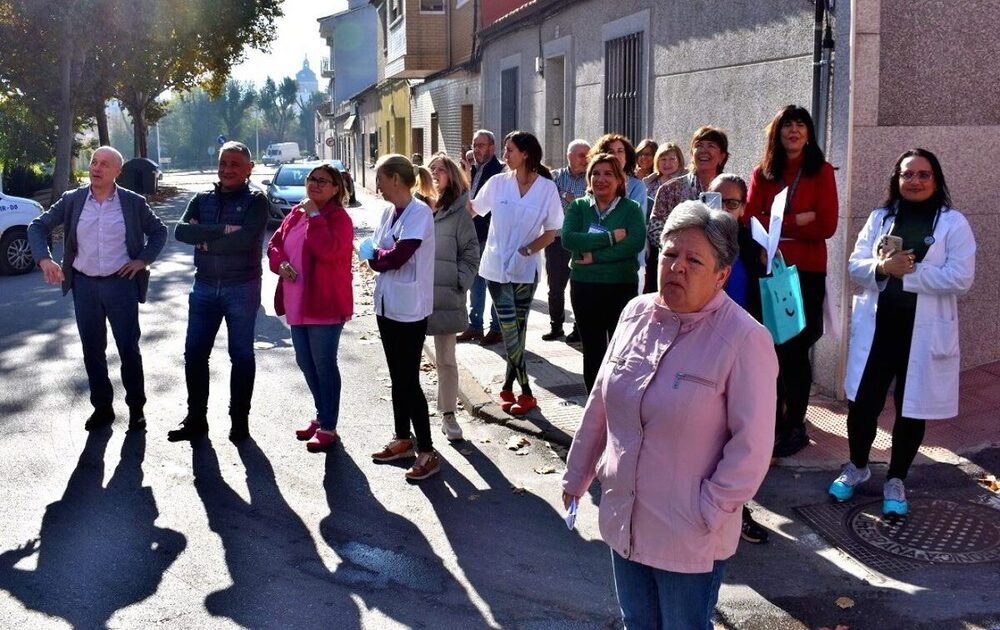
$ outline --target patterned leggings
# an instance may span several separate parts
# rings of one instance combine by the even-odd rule
[[[524,395],[532,396],[524,356],[526,341],[527,318],[537,283],[500,283],[489,281],[488,288],[498,316],[507,356],[507,371],[503,389],[511,390],[516,378]]]

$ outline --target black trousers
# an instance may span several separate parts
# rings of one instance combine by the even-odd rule
[[[659,248],[652,249],[647,242],[645,277],[643,293],[654,293],[658,292],[658,280]]]
[[[901,416],[910,349],[914,326],[915,309],[895,308],[880,299],[876,317],[876,327],[871,349],[855,399],[850,402],[847,423],[851,462],[860,469],[868,464],[869,454],[877,432],[877,420],[883,409],[890,385],[895,378],[894,400],[896,417],[893,428],[890,464],[887,477],[905,479],[924,437],[926,421]]]
[[[578,329],[583,347],[583,372],[585,384],[588,392],[592,389],[610,340],[614,333],[622,311],[629,301],[637,295],[638,289],[637,281],[626,283],[594,283],[571,280],[570,287],[571,300]]]
[[[561,328],[565,321],[565,292],[570,276],[570,269],[571,253],[562,247],[561,238],[557,237],[554,242],[545,248],[545,268],[548,287],[548,304],[551,328]]]
[[[800,334],[775,348],[779,364],[776,430],[779,435],[786,434],[794,429],[803,427],[808,406],[812,380],[812,368],[809,355],[810,350],[823,334],[823,306],[825,295],[825,273],[805,272],[800,270],[799,275],[803,297],[806,325]]]
[[[430,427],[428,405],[420,383],[420,368],[427,325],[427,318],[414,322],[399,322],[383,316],[376,316],[377,323],[390,376],[395,435],[396,439],[411,439],[411,423],[416,439],[418,452],[425,453],[433,450]]]

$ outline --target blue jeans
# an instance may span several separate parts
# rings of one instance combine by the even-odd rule
[[[308,386],[312,394],[316,409],[316,418],[322,430],[331,431],[336,429],[338,419],[341,390],[341,377],[337,361],[338,350],[343,324],[334,325],[291,325],[291,335],[298,365],[302,371]]]
[[[712,630],[711,617],[716,604],[725,566],[725,561],[715,561],[712,572],[696,574],[685,574],[658,569],[626,559],[612,549],[615,586],[626,630]]]
[[[196,280],[189,296],[189,317],[185,348],[185,372],[188,394],[188,417],[206,418],[209,393],[209,359],[221,322],[225,320],[228,333],[228,350],[231,362],[229,415],[235,419],[246,419],[249,414],[255,376],[254,336],[257,312],[260,306],[261,280],[257,279],[246,283],[230,286],[216,286]]]
[[[96,278],[75,272],[72,288],[77,325],[83,349],[84,362],[89,384],[91,402],[95,409],[108,409],[112,407],[114,392],[109,378],[106,354],[107,342],[107,328],[109,323],[121,360],[121,377],[126,393],[126,403],[130,409],[142,410],[145,402],[143,366],[139,347],[140,331],[138,316],[138,300],[139,290],[137,280],[114,276]]]
[[[469,328],[482,332],[484,329],[484,314],[487,290],[487,281],[482,277],[477,275],[469,292],[470,297]],[[500,331],[499,320],[495,306],[491,308],[491,320],[489,332]],[[485,250],[485,244],[483,241],[480,245],[480,251]]]

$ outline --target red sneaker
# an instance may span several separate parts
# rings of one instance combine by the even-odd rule
[[[509,413],[511,408],[516,402],[516,398],[512,390],[501,390],[499,397],[501,402],[501,408],[505,413]]]
[[[517,402],[510,407],[509,412],[514,415],[522,415],[535,408],[538,406],[536,398],[522,394],[517,398]]]
[[[295,431],[296,438],[301,441],[308,440],[314,436],[319,428],[319,423],[316,421],[311,421],[309,425],[304,429],[300,429]]]
[[[317,430],[310,441],[306,445],[308,452],[324,452],[330,449],[340,438],[335,431],[329,432],[322,430]]]

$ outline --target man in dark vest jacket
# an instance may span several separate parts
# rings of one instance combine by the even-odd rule
[[[188,413],[180,427],[168,433],[169,441],[193,440],[208,433],[207,410],[209,391],[209,357],[222,321],[226,322],[231,366],[229,411],[232,423],[229,438],[236,443],[249,437],[248,420],[255,376],[254,338],[256,317],[261,298],[262,246],[268,215],[268,201],[262,192],[249,190],[248,183],[253,166],[249,149],[240,142],[227,142],[220,149],[218,167],[219,182],[212,191],[197,194],[189,203],[175,230],[175,239],[194,245],[195,277],[189,300],[189,317],[185,348],[185,372],[188,396]]]
[[[458,342],[479,341],[485,345],[490,345],[503,341],[496,309],[491,307],[491,320],[488,333],[484,335],[484,316],[487,288],[486,280],[477,274],[470,291],[470,301],[469,324],[468,329],[457,337]],[[482,128],[475,133],[473,141],[473,151],[475,163],[472,167],[470,197],[475,198],[481,188],[490,178],[503,170],[503,165],[495,156],[496,148],[494,133]],[[477,216],[473,218],[481,251],[485,251],[485,244],[487,239],[491,217],[489,213],[483,217]]]
[[[33,255],[49,284],[61,284],[64,295],[72,289],[75,313],[94,412],[85,423],[86,430],[91,431],[110,424],[115,418],[113,403],[114,391],[109,377],[106,355],[108,323],[111,328],[121,361],[121,374],[129,410],[129,430],[145,429],[144,405],[146,401],[142,360],[139,345],[140,333],[138,304],[145,302],[149,279],[148,267],[156,258],[167,240],[167,228],[153,212],[142,196],[117,186],[116,179],[122,169],[123,157],[116,149],[104,146],[94,152],[89,169],[90,184],[67,192],[45,213],[33,220],[27,231]],[[62,265],[52,260],[47,239],[58,225],[63,227],[64,247]]]

